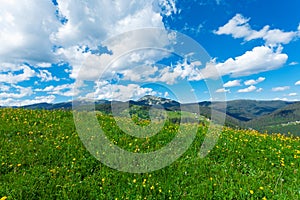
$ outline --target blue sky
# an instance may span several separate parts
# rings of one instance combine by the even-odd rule
[[[76,0],[36,1],[32,0],[24,1],[1,1],[0,17],[0,106],[16,106],[44,102],[53,103],[72,100],[73,97],[80,98],[115,99],[121,100],[138,99],[148,94],[172,98],[185,102],[193,101],[247,99],[300,101],[300,95],[300,1],[296,0],[285,2],[277,0],[247,0],[243,1],[221,0],[142,0],[138,1],[124,0],[94,0],[86,1]],[[204,49],[198,49],[200,44]],[[190,38],[194,42],[188,42]]]

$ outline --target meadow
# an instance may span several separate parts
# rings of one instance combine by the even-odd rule
[[[278,134],[262,133],[252,130],[241,130],[224,127],[217,144],[206,157],[200,158],[198,154],[209,124],[203,123],[199,124],[196,137],[189,149],[176,161],[163,169],[147,173],[131,173],[121,172],[110,168],[100,162],[90,154],[82,143],[76,131],[72,112],[65,110],[55,110],[51,111],[2,108],[0,112],[0,199],[132,199],[282,199],[300,199],[300,138],[292,135],[288,136]],[[128,151],[137,152],[150,152],[161,148],[175,137],[178,124],[167,122],[159,133],[153,137],[138,139],[122,133],[112,116],[98,113],[97,117],[110,140]],[[148,123],[146,120],[138,123]]]

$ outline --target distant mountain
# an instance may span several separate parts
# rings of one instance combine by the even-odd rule
[[[267,101],[247,100],[235,100],[226,102],[227,103],[226,114],[241,121],[249,121],[255,118],[272,113],[273,112],[288,105],[292,104],[291,102],[279,101]],[[213,107],[218,110],[218,103]]]
[[[271,132],[281,131],[282,133],[286,133],[292,130],[294,132],[300,132],[300,102],[272,101],[242,100],[236,100],[225,102],[213,102],[207,101],[182,104],[174,100],[150,95],[147,95],[135,101],[131,100],[126,102],[102,100],[92,101],[94,100],[79,100],[74,102],[78,108],[87,109],[94,109],[107,113],[111,113],[112,109],[112,104],[122,109],[135,106],[135,110],[139,112],[143,110],[146,112],[152,107],[163,108],[169,111],[180,111],[180,110],[192,113],[197,113],[207,118],[211,119],[211,113],[214,112],[214,119],[217,123],[222,121],[224,115],[226,119],[225,125],[232,127],[251,128],[263,131],[267,130]],[[72,109],[72,102],[63,102],[54,104],[44,103],[22,106],[22,108],[31,109],[45,109],[49,110],[58,109]],[[226,110],[224,110],[224,104],[227,104]]]
[[[49,110],[54,109],[55,105],[57,105],[57,108],[59,104],[55,104],[43,103],[39,103],[37,104],[28,105],[24,106],[21,106],[21,108],[30,109],[44,109]]]
[[[152,106],[159,105],[164,107],[165,108],[169,108],[175,106],[179,107],[180,105],[180,103],[176,101],[169,99],[155,96],[149,95],[147,95],[137,100],[136,102],[132,101],[133,104],[137,104],[144,105]]]

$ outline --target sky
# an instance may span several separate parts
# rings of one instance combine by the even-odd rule
[[[193,0],[54,0],[44,1],[26,0],[22,1],[12,0],[0,0],[0,106],[19,106],[44,102],[57,103],[79,98],[118,100],[138,99],[146,95],[154,95],[174,99],[183,102],[214,100],[223,100],[246,99],[300,101],[300,0],[290,0],[286,2],[276,0]]]

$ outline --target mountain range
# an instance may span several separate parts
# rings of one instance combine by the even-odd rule
[[[104,100],[90,101],[86,100],[74,101],[77,105],[83,106],[88,105],[93,105],[95,109],[103,112],[110,113],[112,103],[117,104],[126,104],[132,106],[136,106],[147,111],[151,107],[155,107],[159,109],[164,109],[168,111],[178,111],[182,110],[187,112],[196,113],[210,119],[212,111],[214,111],[215,116],[226,116],[225,125],[236,128],[255,129],[263,132],[265,131],[286,134],[291,133],[295,135],[300,135],[300,102],[291,102],[275,100],[273,101],[245,100],[236,100],[224,102],[215,102],[207,101],[192,103],[181,104],[178,102],[170,99],[148,95],[136,101],[131,100],[127,102],[112,101]],[[72,109],[72,101],[52,104],[46,103],[42,103],[24,106],[20,107],[27,109],[45,109],[49,110],[58,109]],[[226,110],[223,108],[226,104]]]

